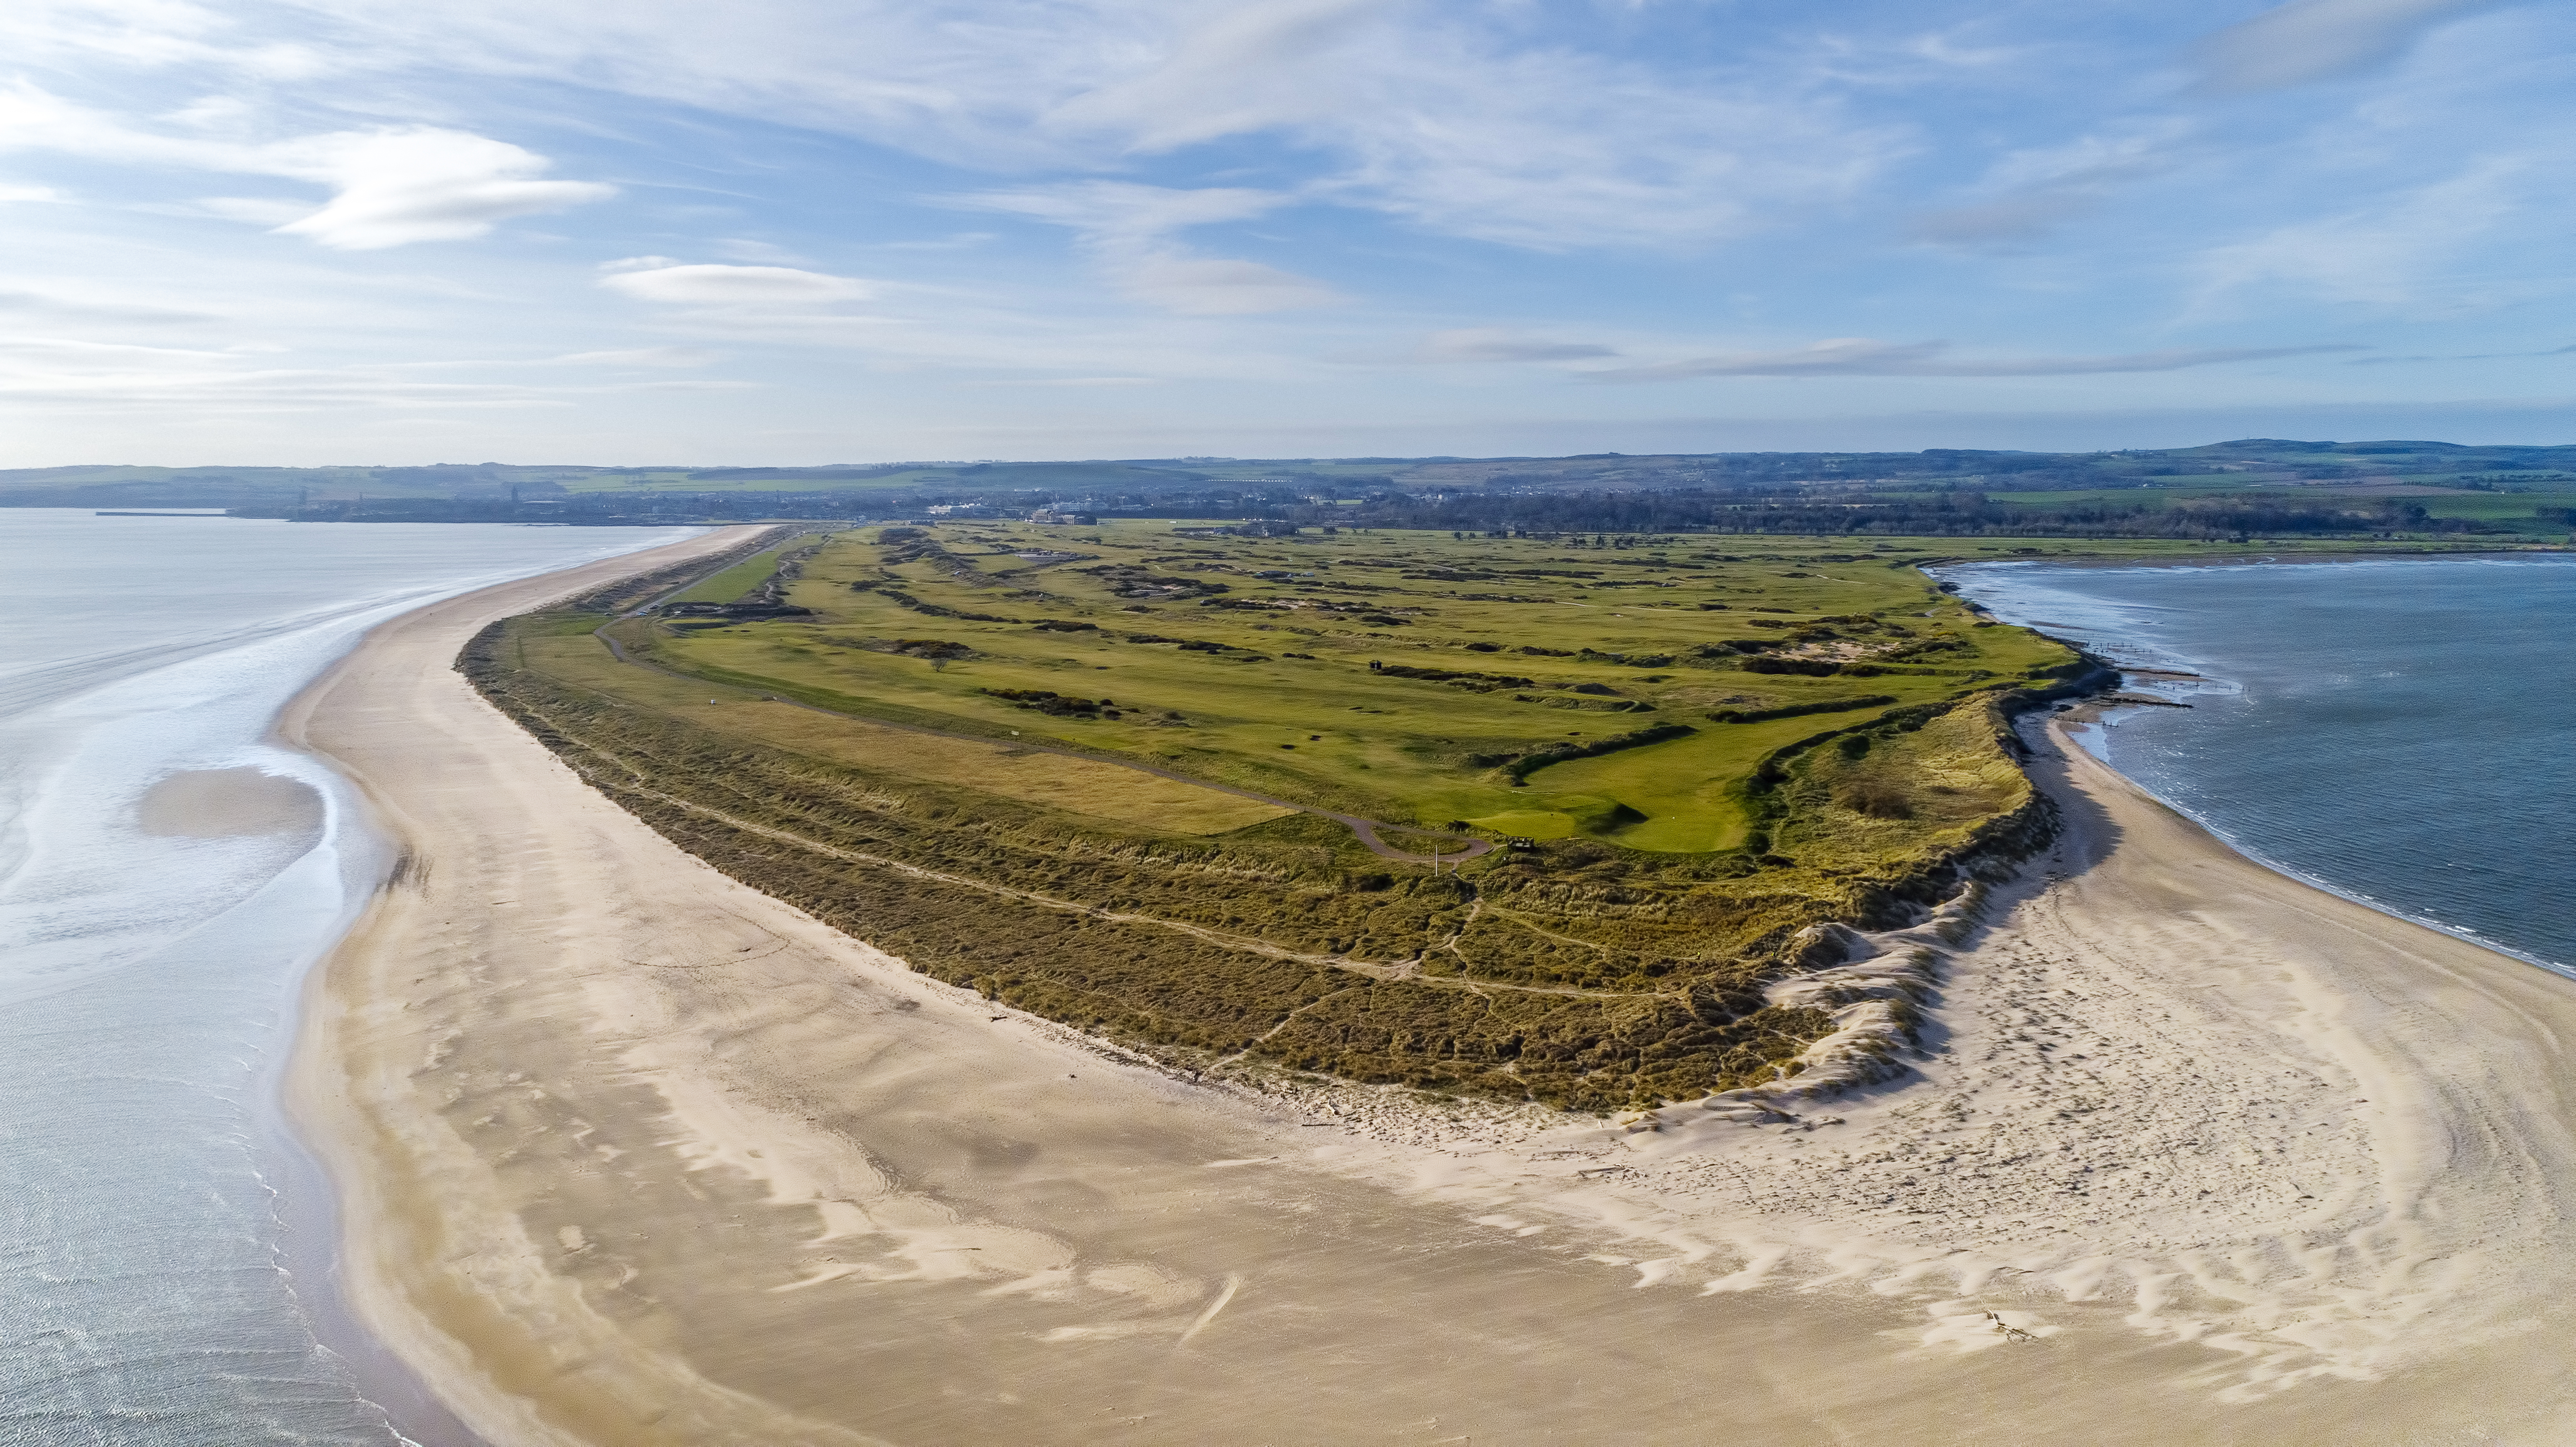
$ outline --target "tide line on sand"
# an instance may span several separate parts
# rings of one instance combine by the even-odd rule
[[[409,862],[313,981],[293,1075],[293,1107],[342,1194],[349,1294],[367,1324],[494,1444],[907,1441],[1667,1440],[1680,1422],[1778,1441],[1823,1430],[1895,1441],[2401,1441],[2447,1431],[2544,1442],[2570,1404],[2550,1343],[2566,1322],[2576,984],[2262,870],[2052,736],[2031,767],[2067,815],[2064,836],[2016,882],[1906,931],[1840,938],[1784,989],[1841,1013],[1843,1088],[1742,1092],[1607,1123],[1344,1086],[1195,1087],[923,977],[683,853],[605,800],[473,694],[449,663],[485,622],[731,540],[721,535],[427,607],[380,629],[290,708],[280,727],[347,770]]]

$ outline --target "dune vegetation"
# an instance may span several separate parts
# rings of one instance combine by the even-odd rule
[[[462,661],[476,685],[608,794],[714,865],[946,980],[1193,1069],[1257,1066],[1603,1110],[1778,1078],[1831,1019],[1764,1002],[1807,925],[1896,923],[2044,835],[2048,820],[2013,759],[2006,717],[2088,666],[2061,644],[1981,617],[1919,572],[1927,547],[1786,539],[1516,538],[1413,531],[1240,536],[1159,523],[874,527],[762,546],[702,579],[657,579],[487,630]]]

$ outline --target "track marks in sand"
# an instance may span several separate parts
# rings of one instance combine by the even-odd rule
[[[1911,929],[1879,938],[1883,950],[1930,949],[1943,982],[1909,1077],[1821,1102],[1671,1106],[1615,1129],[1576,1127],[1438,1155],[1347,1135],[1316,1155],[1456,1204],[1488,1230],[1561,1223],[1549,1240],[1616,1240],[1588,1258],[1636,1270],[1639,1285],[1685,1285],[1706,1292],[1854,1287],[1919,1303],[1923,1318],[1901,1338],[1924,1350],[2048,1349],[2066,1333],[2135,1333],[2213,1353],[2175,1361],[2178,1376],[2221,1399],[2256,1398],[2311,1379],[2368,1379],[2512,1326],[2514,1250],[2546,1251],[2546,1214],[2517,1216],[2519,1179],[2544,1196],[2539,1161],[2566,1149],[2563,1126],[2545,1146],[2492,1120],[2504,1079],[2459,1079],[2483,1042],[2467,1022],[2408,1009],[2418,968],[2426,984],[2461,972],[2433,955],[2438,938],[2319,895],[2231,854],[2100,767],[2044,748],[2034,768],[2068,808],[2068,828],[2053,850],[1987,903],[1985,929],[1958,949]],[[2495,1180],[2459,1178],[2470,1161],[2492,1162]],[[2535,1017],[2522,1025],[2544,1042],[2556,1037]]]

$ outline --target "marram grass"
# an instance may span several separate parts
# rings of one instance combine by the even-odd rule
[[[2060,644],[1982,619],[1884,551],[1783,539],[1665,540],[1625,548],[1411,533],[1268,539],[1188,537],[1160,525],[865,530],[758,556],[789,559],[774,595],[807,615],[685,631],[614,614],[652,589],[507,621],[478,636],[459,663],[485,695],[624,807],[714,866],[952,983],[1195,1069],[1233,1061],[1594,1111],[1777,1079],[1831,1017],[1763,1003],[1799,929],[1830,919],[1870,927],[1898,922],[2044,840],[2051,820],[2013,758],[2006,716],[2082,664]],[[1301,805],[1506,843],[1471,862],[1436,866],[1374,855],[1343,824],[1195,785],[1224,783]],[[614,659],[591,631],[605,627],[650,668]]]

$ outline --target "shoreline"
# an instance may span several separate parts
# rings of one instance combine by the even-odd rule
[[[1991,901],[1973,936],[1891,930],[1867,947],[1939,957],[1927,1052],[1903,1078],[1753,1119],[1687,1104],[1616,1124],[1425,1108],[1390,1089],[1201,1089],[1128,1065],[1082,1037],[935,984],[668,846],[474,698],[448,663],[479,621],[578,588],[562,573],[426,608],[380,628],[280,719],[364,790],[407,859],[308,987],[292,1073],[297,1116],[341,1192],[353,1306],[468,1424],[494,1442],[1294,1441],[1438,1420],[1441,1434],[1647,1442],[1710,1410],[1697,1393],[1712,1360],[1755,1363],[1725,1427],[1959,1442],[2020,1431],[2044,1440],[2401,1440],[2486,1422],[2523,1441],[2566,1406],[2540,1336],[2576,1266],[2548,1228],[2568,1212],[2576,994],[2562,978],[2266,868],[2071,747],[2030,763],[2070,815],[2069,833]],[[2147,1175],[2107,1188],[2142,1142],[2165,1143]],[[2486,1353],[2466,1406],[2457,1393],[2464,1341]]]
[[[2255,865],[2308,888],[2408,924],[2448,936],[2463,943],[2514,960],[2556,976],[2576,981],[2576,962],[2560,962],[2438,920],[2418,916],[2256,852],[2233,839],[2198,814],[2170,800],[2077,740],[2069,739],[2067,745],[2091,755],[2145,797],[2185,819],[2209,835],[2214,841]],[[2088,713],[2080,722],[2093,725],[2105,710],[2135,706],[2128,700],[2097,700],[2082,704],[2069,718]],[[2151,669],[2118,669],[2122,674],[2158,672]]]
[[[2121,778],[2162,807],[2175,811],[2251,862],[2319,891],[2563,977],[2576,980],[2576,958],[2562,961],[2370,897],[2244,846],[2212,821],[2167,798],[2143,782],[2121,772]],[[2163,569],[2200,566],[2296,566],[2378,560],[2415,562],[2433,558],[2462,561],[2503,561],[2539,555],[2576,553],[2576,547],[2557,545],[2498,551],[2469,551],[2400,555],[2380,553],[2196,560],[2012,560],[2071,570],[2136,567]],[[2232,680],[2209,673],[2201,661],[2140,644],[2132,637],[2096,638],[2087,643],[2081,636],[2059,639],[2074,648],[2106,650],[2095,655],[2121,679],[2142,678],[2153,684],[2220,685],[2220,693],[2239,688]],[[2096,727],[2102,750],[2085,749],[2118,774],[2108,755],[2114,724],[2106,715],[2133,706],[2175,706],[2175,700],[2099,696],[2077,701],[2077,711],[2063,717]],[[2153,663],[2125,664],[2107,650],[2143,647],[2183,664],[2182,668],[2165,668]],[[2022,607],[2009,623],[2040,630],[2075,630],[2079,635],[2097,631],[2089,626],[2037,619]],[[1979,562],[1941,567],[1992,570],[2009,583],[2005,562]],[[1929,569],[1940,581],[1955,581]]]
[[[302,971],[280,1061],[263,1075],[265,1154],[280,1173],[275,1210],[284,1227],[280,1264],[297,1286],[298,1301],[320,1345],[342,1360],[362,1395],[383,1411],[402,1439],[426,1447],[491,1447],[454,1412],[415,1361],[375,1330],[357,1299],[344,1261],[348,1207],[343,1191],[353,1163],[333,1156],[327,1131],[316,1129],[299,1095],[308,1053],[305,1041],[331,957],[362,924],[372,904],[356,895],[337,930]],[[385,627],[398,625],[408,613],[372,629],[297,692],[270,723],[267,739],[318,760],[335,771],[356,816],[341,826],[357,837],[342,845],[376,856],[352,871],[379,879],[405,866],[399,840],[378,826],[362,785],[300,735],[314,698]],[[716,528],[687,540],[475,591],[467,597],[536,585],[548,599],[632,574],[636,562],[655,558],[664,566],[741,542],[757,528]]]

